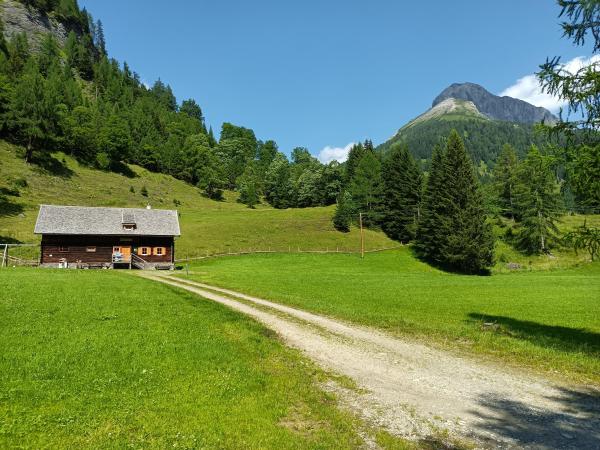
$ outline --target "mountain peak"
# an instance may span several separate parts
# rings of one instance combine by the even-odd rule
[[[491,93],[481,86],[477,84],[469,82],[463,83],[453,83],[441,92],[433,101],[432,106],[433,108],[445,100],[452,98],[464,100],[472,102],[477,108],[479,112],[492,119],[513,122],[531,124],[541,122],[554,123],[558,120],[551,112],[544,108],[535,106],[525,101],[506,96],[501,97]]]

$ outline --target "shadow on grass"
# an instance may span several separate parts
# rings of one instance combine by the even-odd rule
[[[0,244],[22,244],[23,242],[11,237],[4,236],[0,235]]]
[[[69,178],[73,176],[74,172],[66,166],[64,162],[59,160],[53,156],[47,153],[35,152],[31,162],[35,164],[44,172],[52,175],[59,176],[65,178]]]
[[[22,205],[15,203],[11,201],[7,198],[0,194],[0,217],[15,216],[23,212],[24,209]]]
[[[556,388],[557,395],[547,398],[549,402],[547,409],[533,408],[524,401],[512,399],[498,398],[491,395],[483,395],[478,399],[479,409],[470,412],[482,419],[473,431],[479,438],[485,438],[490,433],[510,442],[509,446],[546,449],[553,448],[600,449],[600,392],[596,390],[582,390],[563,388]]]
[[[412,256],[416,259],[424,263],[429,265],[434,268],[450,274],[460,275],[481,276],[491,276],[491,269],[467,270],[456,267],[449,264],[444,264],[434,260],[427,258],[423,257],[415,247],[411,245],[410,249]]]
[[[489,326],[490,331],[515,338],[529,341],[538,346],[556,348],[564,351],[575,352],[582,352],[600,357],[600,334],[584,329],[559,326],[546,325],[531,321],[525,321],[503,316],[480,314],[482,313],[468,313],[470,321],[484,323]]]
[[[135,178],[139,176],[126,164],[122,162],[118,161],[113,161],[110,165],[110,171],[117,173],[129,178]]]

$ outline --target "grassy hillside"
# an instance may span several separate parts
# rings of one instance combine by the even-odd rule
[[[179,209],[182,235],[176,244],[180,256],[246,249],[287,249],[320,250],[339,248],[357,250],[360,242],[357,229],[345,234],[335,231],[331,222],[333,207],[279,210],[262,205],[252,210],[236,202],[236,193],[227,192],[225,201],[219,202],[207,199],[195,187],[166,175],[153,173],[136,166],[130,166],[131,174],[127,176],[114,173],[104,172],[80,165],[74,158],[59,154],[43,168],[35,165],[28,165],[17,155],[18,149],[0,140],[0,241],[38,242],[33,230],[39,203],[96,206],[144,207],[148,204],[155,208]],[[366,231],[366,248],[378,248],[396,245],[382,233]],[[141,194],[144,185],[148,192],[147,198]]]
[[[527,367],[566,379],[600,384],[600,263],[588,264],[576,269],[499,274],[489,277],[466,276],[444,273],[416,260],[406,248],[368,255],[363,261],[357,255],[256,255],[208,260],[195,264],[190,275],[193,279],[231,288],[305,309],[384,329],[396,334],[410,336],[449,348],[488,356],[505,363]]]
[[[339,411],[333,398],[316,387],[325,376],[297,353],[286,348],[267,330],[255,322],[214,303],[175,289],[115,271],[57,271],[34,269],[7,269],[0,272],[0,448],[276,448],[287,449],[310,448],[358,448],[362,440],[358,434],[359,424],[348,414]]]

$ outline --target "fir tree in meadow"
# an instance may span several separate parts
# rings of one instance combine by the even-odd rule
[[[519,181],[516,188],[515,196],[518,212],[521,219],[517,240],[520,248],[528,254],[547,253],[553,242],[557,240],[559,231],[555,223],[559,220],[562,207],[560,193],[560,187],[557,182],[553,169],[555,162],[553,157],[541,154],[537,147],[532,146],[526,158],[519,167]]]
[[[493,263],[494,240],[491,227],[486,221],[483,200],[472,163],[467,153],[462,140],[456,131],[450,133],[444,153],[437,151],[434,158],[425,196],[423,210],[423,219],[419,228],[419,239],[417,250],[421,256],[443,267],[467,273],[481,273],[487,270]]]
[[[445,179],[444,181],[443,163],[445,154],[445,150],[440,146],[436,146],[433,151],[430,167],[423,196],[421,215],[417,229],[417,240],[414,248],[418,255],[425,259],[432,261],[439,261],[441,260],[438,236],[442,234],[440,228],[444,223],[444,212],[443,203],[444,187]]]
[[[373,150],[365,152],[356,167],[349,189],[357,213],[363,213],[363,223],[367,226],[372,226],[377,225],[381,222],[382,206],[382,198],[383,188],[381,176],[381,164]]]
[[[403,242],[409,242],[415,238],[420,212],[420,207],[422,191],[422,175],[415,161],[405,145],[397,145],[392,148],[383,165],[382,171],[384,202],[384,216],[382,226],[385,233],[391,238]]]
[[[503,215],[512,219],[515,219],[515,202],[514,195],[517,182],[517,174],[519,162],[516,152],[511,145],[505,143],[494,168],[494,183],[498,197],[499,206]]]
[[[353,177],[358,163],[362,157],[365,153],[364,147],[362,143],[359,143],[354,145],[350,148],[345,166],[346,166],[345,181],[349,184]]]
[[[350,193],[346,191],[342,191],[339,195],[336,208],[335,213],[333,217],[333,224],[336,230],[344,232],[350,232],[350,226],[352,222],[354,213],[354,208],[352,200]]]

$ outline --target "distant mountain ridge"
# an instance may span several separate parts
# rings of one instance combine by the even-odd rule
[[[518,123],[531,124],[542,122],[549,123],[553,123],[557,122],[557,117],[543,107],[537,107],[529,103],[522,100],[506,96],[501,97],[491,93],[481,86],[474,83],[467,82],[465,83],[454,83],[445,89],[433,100],[432,107],[435,107],[442,102],[451,98],[473,102],[479,112],[492,119]]]
[[[544,145],[548,139],[535,131],[535,124],[543,121],[548,124],[555,123],[557,119],[550,111],[510,97],[502,97],[492,94],[481,86],[473,83],[455,83],[443,90],[434,100],[431,108],[400,128],[392,138],[380,145],[378,149],[384,152],[395,144],[405,144],[416,159],[420,160],[426,167],[434,147],[444,141],[453,129],[457,130],[463,139],[470,155],[476,164],[485,163],[488,167],[494,164],[504,144],[511,144],[520,156],[524,155],[531,144]]]

